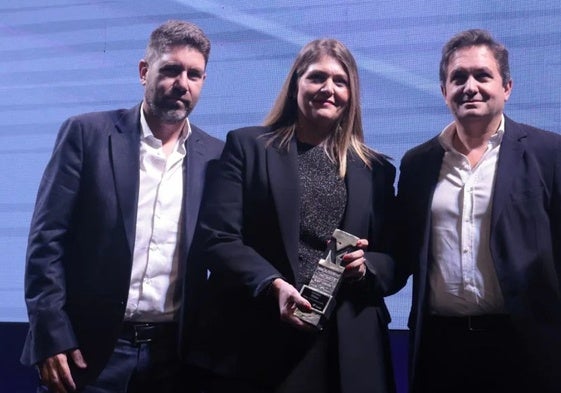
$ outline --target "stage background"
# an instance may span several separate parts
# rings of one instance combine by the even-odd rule
[[[202,27],[213,43],[207,77],[200,102],[191,117],[191,121],[222,140],[229,129],[260,123],[270,107],[299,49],[310,40],[321,37],[333,37],[342,40],[354,53],[360,69],[364,122],[367,144],[393,157],[396,167],[406,150],[438,133],[451,119],[440,94],[438,72],[441,46],[456,32],[469,28],[487,28],[510,49],[514,90],[506,110],[513,119],[561,133],[561,6],[558,0],[545,1],[447,0],[421,1],[399,0],[385,1],[338,0],[333,1],[241,0],[222,1],[114,0],[0,0],[0,226],[0,322],[27,322],[23,296],[23,275],[27,233],[40,176],[50,155],[59,125],[67,117],[78,113],[133,106],[141,100],[142,92],[137,70],[138,61],[143,55],[148,34],[159,24],[171,18],[187,19]],[[406,329],[410,290],[409,286],[387,300],[393,317],[391,329]]]

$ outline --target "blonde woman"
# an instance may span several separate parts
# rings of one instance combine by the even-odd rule
[[[349,50],[340,41],[321,39],[310,42],[300,52],[263,127],[245,128],[229,132],[223,155],[208,180],[195,243],[199,249],[197,260],[204,261],[210,275],[198,324],[192,337],[196,349],[191,353],[190,360],[210,372],[209,392],[353,392],[385,393],[394,391],[387,330],[389,318],[383,299],[393,275],[393,261],[387,254],[387,217],[393,203],[395,169],[383,156],[364,145],[357,66]],[[336,227],[358,236],[357,250],[346,255],[342,286],[336,298],[336,309],[325,329],[317,331],[294,316],[294,309],[309,311],[311,306],[299,293],[300,287],[309,281],[331,235]]]

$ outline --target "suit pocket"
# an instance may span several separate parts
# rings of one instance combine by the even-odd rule
[[[534,187],[529,188],[527,187],[520,190],[514,190],[511,195],[511,199],[515,202],[525,202],[534,199],[543,197],[544,189],[543,185],[537,185]]]
[[[519,251],[518,259],[526,258],[528,260],[534,258],[529,255],[540,249],[549,248],[548,242],[550,238],[549,227],[549,209],[547,197],[543,186],[539,185],[534,187],[528,187],[512,192],[511,199],[504,208],[499,219],[497,231],[501,236],[509,240],[505,243],[512,245],[516,243],[516,247]]]

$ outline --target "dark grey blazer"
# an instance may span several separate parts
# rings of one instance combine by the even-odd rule
[[[29,236],[25,282],[25,293],[30,325],[21,360],[26,365],[35,364],[45,358],[73,348],[80,348],[88,364],[86,374],[78,377],[85,382],[95,378],[105,364],[112,351],[121,327],[129,288],[135,232],[139,180],[140,104],[130,109],[86,114],[70,118],[61,125],[52,156],[41,180]],[[192,125],[192,133],[186,142],[187,155],[184,161],[184,208],[183,233],[186,239],[182,255],[186,255],[190,247],[198,214],[207,162],[218,157],[224,144]],[[180,268],[185,271],[185,258]]]
[[[561,304],[561,136],[518,123],[506,118],[505,131],[500,150],[493,198],[490,245],[491,253],[507,309],[516,325],[520,336],[520,344],[533,355],[526,360],[528,364],[528,374],[544,392],[561,392]],[[409,324],[411,331],[411,381],[414,385],[419,342],[423,326],[423,317],[427,312],[430,229],[430,208],[444,153],[436,137],[407,152],[402,160],[398,188],[398,210],[400,214],[399,257],[402,285],[409,274],[413,274],[413,298]]]

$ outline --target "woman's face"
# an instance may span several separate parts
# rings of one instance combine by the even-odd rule
[[[347,107],[350,95],[349,78],[342,65],[334,58],[327,56],[323,56],[310,65],[302,76],[298,79],[297,88],[298,120],[299,128],[309,132],[317,132],[321,133],[330,132],[335,124],[340,120]]]

